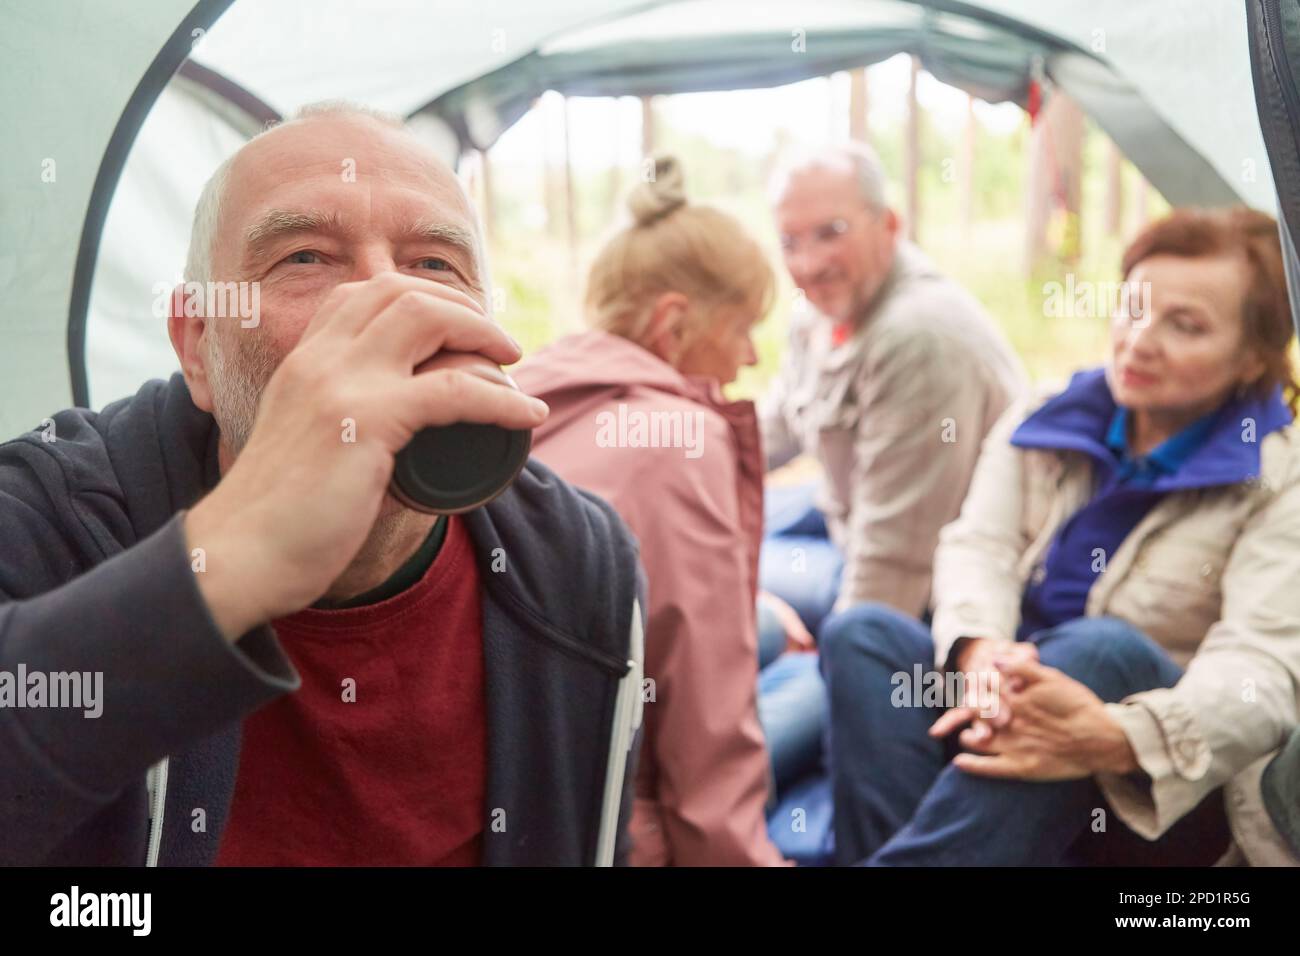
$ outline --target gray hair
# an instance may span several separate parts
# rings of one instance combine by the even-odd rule
[[[208,282],[212,277],[212,254],[231,168],[236,153],[222,162],[203,187],[195,209],[184,272],[185,282]]]
[[[814,170],[843,172],[846,166],[851,169],[863,202],[875,211],[887,208],[885,172],[877,154],[868,144],[856,141],[850,141],[823,148],[815,152],[802,152],[781,162],[769,183],[769,195],[773,201],[778,199],[788,180],[793,174]]]
[[[203,188],[196,205],[184,273],[185,282],[206,282],[212,279],[213,252],[219,229],[232,167],[243,147],[218,166]],[[269,125],[249,141],[249,144],[273,129],[291,123],[318,118],[339,117],[365,117],[391,128],[403,131],[416,138],[399,115],[370,107],[341,100],[327,100],[306,105],[285,121]],[[481,283],[490,300],[488,266],[483,246],[482,231],[475,209],[473,228],[476,263]]]

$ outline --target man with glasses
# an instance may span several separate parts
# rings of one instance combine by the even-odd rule
[[[1024,373],[1008,342],[971,295],[940,272],[917,247],[900,236],[900,218],[885,202],[883,172],[874,152],[860,143],[833,148],[784,168],[773,180],[773,206],[785,262],[798,291],[788,346],[779,374],[761,409],[768,468],[778,467],[802,452],[817,459],[824,475],[819,490],[774,488],[761,570],[763,588],[791,604],[814,633],[828,612],[863,602],[882,602],[916,617],[928,610],[932,557],[941,527],[957,516],[985,434],[1023,386]]]

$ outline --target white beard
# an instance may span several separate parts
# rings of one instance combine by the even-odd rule
[[[214,417],[231,454],[236,454],[245,446],[251,433],[262,392],[280,361],[269,349],[264,338],[255,333],[243,340],[225,341],[225,337],[212,336],[207,339],[208,379],[212,394]]]
[[[212,398],[214,416],[231,461],[242,450],[251,435],[263,390],[282,358],[271,350],[269,337],[255,333],[235,339],[214,335],[207,340],[207,375]],[[342,600],[377,586],[413,553],[432,528],[435,518],[407,508],[386,493],[374,526],[352,562],[324,595],[333,600]],[[228,335],[240,336],[240,330],[229,330]]]

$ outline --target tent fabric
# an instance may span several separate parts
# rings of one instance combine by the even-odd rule
[[[1300,4],[1292,0],[1264,0],[1251,6],[1249,27],[1251,63],[1260,122],[1277,188],[1279,224],[1287,268],[1287,276],[1294,322],[1300,332],[1300,260],[1296,257],[1300,243]]]
[[[159,301],[182,277],[195,201],[202,187],[224,157],[238,149],[253,133],[204,104],[205,91],[184,80],[167,85],[141,129],[109,207],[94,280],[91,314],[86,341],[90,396],[99,405],[134,392],[145,378],[167,374],[178,366],[166,333],[166,301]]]
[[[1095,59],[1068,52],[1051,56],[1045,71],[1091,117],[1141,171],[1151,184],[1172,204],[1221,205],[1236,203],[1251,198],[1236,191],[1215,169],[1207,159],[1189,145],[1160,115],[1155,113],[1130,84],[1120,78]]]
[[[1242,202],[1272,212],[1276,200],[1266,152],[1255,113],[1246,30],[1246,6],[1259,0],[1214,0],[1208,3],[1177,0],[1093,0],[1072,3],[1037,0],[989,0],[976,4],[991,14],[1007,16],[1026,26],[1047,31],[1104,60],[1181,140],[1203,157]]]
[[[1189,4],[1181,0],[1094,0],[1086,4],[1040,0],[990,0],[979,4],[937,0],[833,0],[805,5],[794,17],[784,0],[678,0],[552,40],[533,53],[446,93],[426,106],[463,133],[467,146],[486,147],[525,110],[532,98],[548,88],[575,95],[654,94],[772,85],[872,63],[898,52],[914,52],[935,77],[987,100],[1021,102],[1035,55],[1047,61],[1046,74],[1075,94],[1090,80],[1106,85],[1083,104],[1097,122],[1113,132],[1128,156],[1172,201],[1210,204],[1239,200],[1269,210],[1274,202],[1266,155],[1253,112],[1242,3]],[[805,41],[802,55],[790,49],[795,30]],[[1205,161],[1180,166],[1194,152]]]
[[[32,426],[72,401],[67,343],[72,280],[91,195],[106,148],[137,83],[194,4],[181,0],[138,4],[118,1],[96,4],[7,5],[0,17],[5,52],[0,59],[0,127],[6,130],[5,149],[0,151],[0,203],[7,226],[0,233],[0,281],[5,309],[0,324],[4,344],[0,351],[0,434],[7,436]]]
[[[934,11],[903,0],[843,3],[811,8],[812,16],[791,18],[786,0],[728,0],[707,4],[708,16],[691,15],[701,5],[689,0],[653,9],[548,46],[449,92],[425,107],[462,132],[468,146],[485,149],[526,112],[534,98],[549,89],[575,96],[653,95],[774,86],[876,63],[902,52],[915,52],[935,77],[991,102],[1010,101],[1024,106],[1032,64],[1044,47],[1014,33]]]
[[[193,54],[196,60],[251,91],[285,115],[310,102],[339,98],[357,101],[406,116],[445,91],[527,54],[548,38],[576,26],[656,4],[640,0],[547,0],[543,3],[520,0],[363,0],[238,0],[201,39]]]
[[[1178,0],[983,0],[807,0],[796,9],[776,0],[549,0],[544,5],[515,0],[370,0],[162,0],[43,5],[7,4],[0,17],[6,50],[0,120],[13,134],[0,159],[0,197],[9,227],[0,241],[0,283],[8,307],[1,319],[0,381],[7,390],[0,417],[6,435],[31,426],[76,397],[98,405],[175,366],[161,326],[150,313],[154,283],[172,276],[184,252],[190,211],[203,178],[252,128],[212,88],[195,89],[192,75],[163,82],[186,57],[283,114],[318,98],[343,97],[409,115],[447,152],[496,139],[534,94],[552,85],[573,93],[623,93],[772,85],[830,69],[867,64],[904,49],[916,52],[935,75],[989,99],[1023,100],[1027,78],[1039,69],[1074,95],[1160,189],[1176,201],[1222,202],[1235,197],[1272,210],[1273,188],[1253,101],[1242,3],[1187,4]],[[47,158],[58,166],[55,183],[41,180]],[[804,31],[804,53],[791,49],[793,30]]]

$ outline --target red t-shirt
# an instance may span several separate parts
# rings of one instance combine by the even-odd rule
[[[274,631],[302,678],[301,690],[274,701],[244,721],[240,762],[230,815],[218,852],[217,865],[478,865],[485,819],[486,723],[480,582],[469,535],[462,519],[452,518],[436,559],[418,583],[391,598],[372,605],[340,610],[308,609],[273,623]]]

